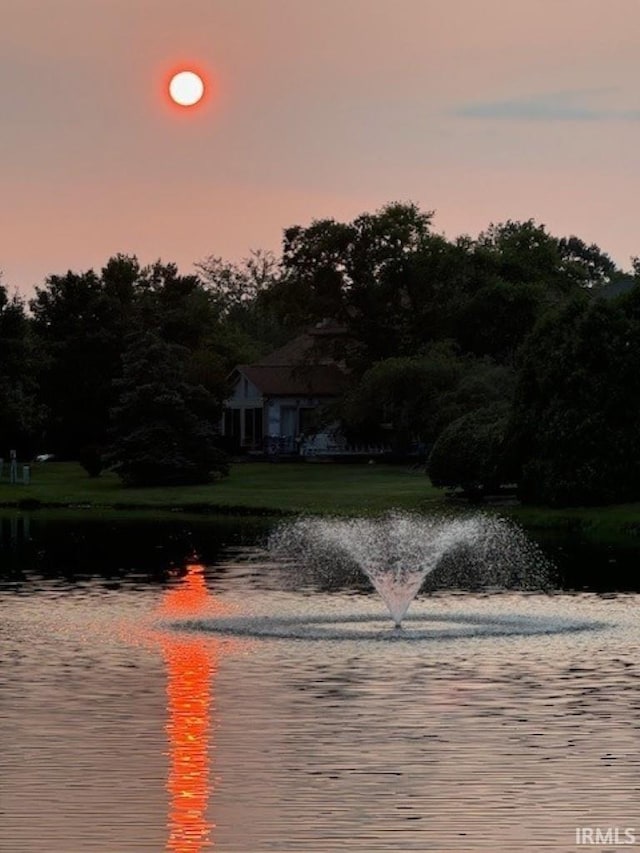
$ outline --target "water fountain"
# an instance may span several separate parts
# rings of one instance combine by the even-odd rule
[[[327,578],[336,573],[343,576],[354,566],[367,576],[385,603],[396,629],[400,629],[406,613],[425,580],[444,561],[448,561],[449,578],[453,574],[459,585],[468,585],[473,578],[482,575],[482,585],[540,587],[552,569],[541,553],[516,526],[502,519],[482,514],[459,518],[426,517],[412,514],[391,513],[381,518],[329,519],[301,519],[280,528],[270,538],[270,550],[283,561],[294,567],[297,573]]]
[[[516,525],[504,519],[480,513],[461,517],[432,517],[395,512],[380,518],[302,518],[282,524],[269,536],[268,547],[234,566],[241,575],[253,570],[262,594],[240,602],[234,615],[190,620],[177,627],[220,634],[270,638],[313,640],[400,641],[405,642],[513,635],[521,636],[579,631],[597,626],[556,614],[551,617],[532,612],[523,600],[524,612],[503,609],[497,600],[488,609],[482,595],[488,590],[540,591],[549,586],[554,567]],[[373,598],[353,595],[361,589],[367,577],[386,605],[392,621],[381,618]],[[445,592],[414,608],[417,612],[407,613],[418,593],[430,585]],[[483,590],[481,596],[463,598],[450,595],[452,590]],[[461,600],[481,605],[478,611],[461,610]]]

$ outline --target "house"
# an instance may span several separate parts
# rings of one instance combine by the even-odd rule
[[[336,358],[334,351],[336,343],[345,336],[345,330],[341,327],[325,322],[306,332],[253,364],[237,365],[230,376],[233,387],[232,395],[227,399],[221,427],[222,434],[235,446],[245,451],[310,455],[338,450],[344,440],[331,428],[317,430],[314,425],[320,408],[338,398],[346,387],[347,375],[345,368]]]

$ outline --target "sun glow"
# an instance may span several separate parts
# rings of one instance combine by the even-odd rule
[[[169,94],[173,102],[179,106],[188,107],[195,106],[202,98],[205,92],[205,85],[202,77],[196,72],[189,70],[182,70],[172,76],[169,85]]]

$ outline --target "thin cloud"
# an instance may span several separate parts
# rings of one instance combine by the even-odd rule
[[[591,122],[626,121],[631,122],[640,121],[640,109],[623,109],[592,106],[585,102],[585,93],[556,93],[529,97],[472,103],[461,106],[454,110],[454,115],[465,118],[528,121],[558,121]]]

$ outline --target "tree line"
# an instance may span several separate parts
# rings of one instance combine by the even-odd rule
[[[330,319],[346,331],[335,342],[334,356],[348,370],[349,390],[322,414],[328,422],[339,421],[348,437],[386,442],[400,455],[419,445],[429,456],[429,473],[435,484],[461,487],[472,496],[516,482],[522,500],[557,505],[634,500],[640,498],[640,451],[637,424],[640,405],[640,261],[633,259],[631,271],[622,271],[603,250],[576,237],[557,237],[532,220],[491,225],[476,238],[447,239],[433,230],[433,215],[412,204],[394,203],[345,223],[330,219],[285,229],[280,255],[257,251],[238,264],[211,256],[196,264],[196,274],[182,275],[174,264],[159,262],[142,268],[135,257],[117,254],[100,270],[48,276],[27,304],[0,283],[0,436],[2,448],[17,447],[23,457],[47,450],[62,458],[81,458],[95,471],[104,463],[119,472],[125,482],[197,482],[227,468],[216,428],[228,389],[226,376],[236,363],[248,363],[318,322]]]

